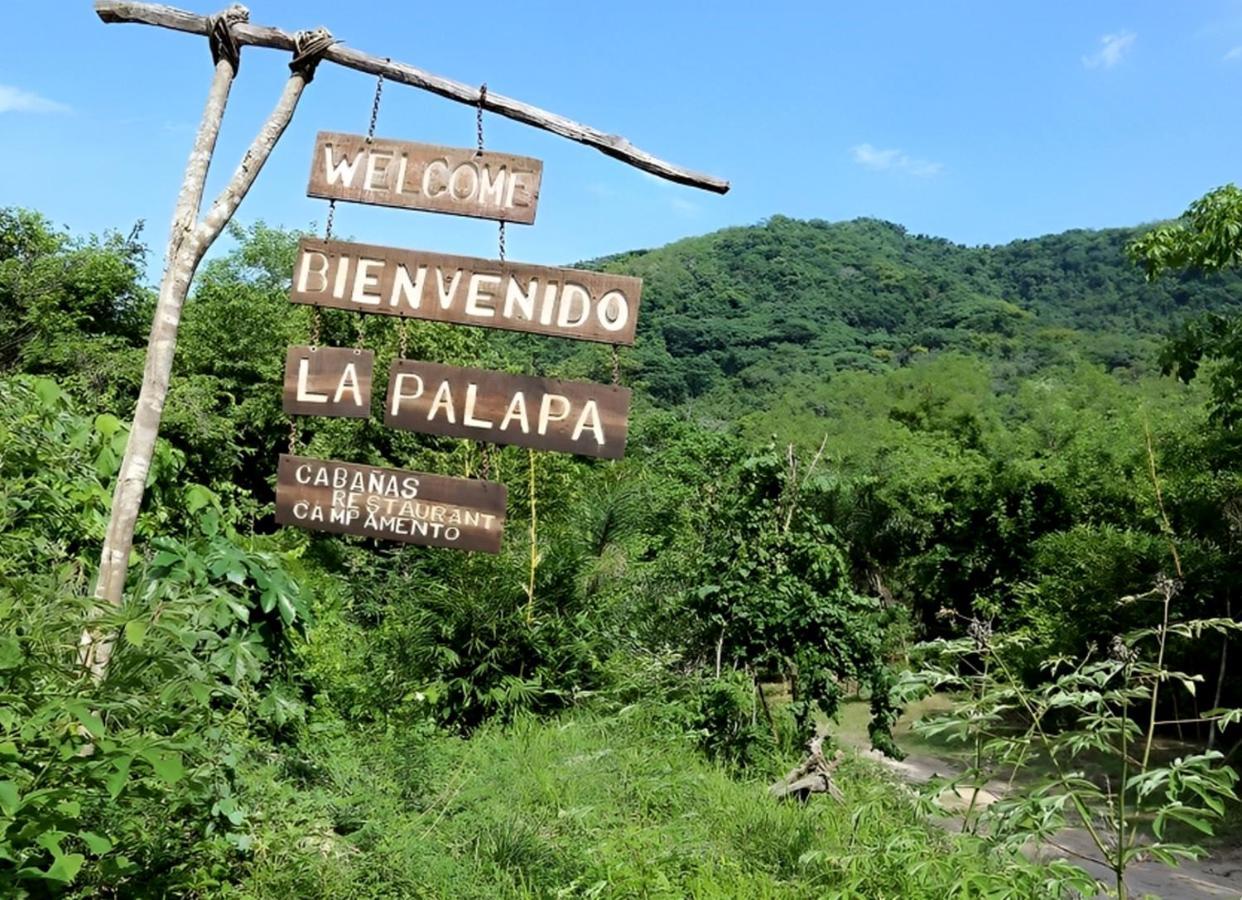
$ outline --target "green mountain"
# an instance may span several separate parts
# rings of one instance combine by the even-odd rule
[[[584,265],[641,276],[645,281],[638,342],[629,362],[653,399],[664,406],[692,402],[729,418],[747,403],[805,379],[822,381],[843,370],[885,371],[923,354],[955,350],[988,357],[1016,376],[1081,359],[1113,369],[1152,369],[1160,338],[1178,318],[1207,309],[1227,309],[1242,304],[1242,279],[1235,276],[1169,278],[1149,286],[1123,252],[1136,229],[1079,230],[997,246],[971,247],[908,232],[899,225],[871,219],[834,223],[774,217],[756,226],[732,228],[655,249],[621,254]]]

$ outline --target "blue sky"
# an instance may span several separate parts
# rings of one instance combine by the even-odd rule
[[[854,2],[580,3],[558,2],[431,4],[375,0],[283,2],[251,0],[253,21],[293,29],[323,24],[347,44],[533,103],[627,138],[658,156],[730,179],[734,188],[725,198],[658,181],[581,145],[488,114],[488,147],[542,158],[546,169],[536,225],[508,227],[511,258],[544,263],[572,262],[782,214],[837,220],[874,215],[963,243],[997,243],[1071,228],[1127,225],[1175,215],[1206,189],[1242,177],[1242,1],[1179,2]],[[0,205],[34,206],[75,231],[123,230],[145,218],[155,271],[212,68],[204,39],[142,26],[101,24],[86,0],[25,1],[6,21],[6,51],[0,58]],[[374,79],[325,64],[238,218],[295,226],[322,222],[325,203],[304,196],[313,138],[317,130],[366,131]],[[482,256],[495,255],[495,224],[432,214],[341,204],[337,233],[373,243]],[[231,98],[208,196],[223,184],[281,90],[287,55],[249,47]],[[387,137],[469,146],[475,137],[472,109],[403,86],[388,85],[377,131]]]

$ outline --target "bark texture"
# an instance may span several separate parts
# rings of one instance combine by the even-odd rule
[[[104,542],[95,593],[98,612],[121,606],[137,518],[140,510],[168,390],[182,308],[192,280],[204,254],[232,218],[291,119],[308,79],[301,73],[291,74],[276,106],[247,151],[232,178],[202,218],[198,218],[205,182],[236,69],[224,59],[216,63],[212,84],[174,214],[165,267],[149,340],[143,379],[128,440],[113,497],[110,521]],[[93,627],[83,631],[79,659],[98,681],[106,674],[115,638],[112,630]]]

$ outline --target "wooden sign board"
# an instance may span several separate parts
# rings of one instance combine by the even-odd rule
[[[371,409],[371,394],[374,354],[368,350],[302,346],[291,346],[287,352],[282,402],[283,409],[287,414],[363,418],[369,417]]]
[[[300,243],[290,296],[294,303],[517,331],[622,345],[633,345],[643,280],[628,276],[458,256],[304,237]]]
[[[541,160],[468,148],[455,148],[379,138],[368,141],[365,136],[321,131],[317,136],[308,189],[308,196],[530,224],[534,222],[542,172]]]
[[[432,546],[499,553],[506,512],[507,490],[503,484],[282,454],[279,459],[276,496],[276,521],[280,524],[333,533],[346,534]]]
[[[631,392],[627,388],[582,382],[571,382],[399,359],[392,364],[385,413],[385,425],[423,433],[461,437],[604,458],[621,458],[625,453]]]

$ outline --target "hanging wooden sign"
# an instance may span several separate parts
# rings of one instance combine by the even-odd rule
[[[504,484],[281,454],[278,466],[276,501],[276,523],[314,530],[464,550],[499,553],[506,512],[507,490]]]
[[[322,131],[317,135],[307,195],[377,205],[423,210],[527,224],[534,223],[543,163],[536,159],[469,148],[452,148],[412,142]]]
[[[368,350],[303,346],[290,346],[286,358],[282,406],[286,414],[364,418],[370,415],[374,353]]]
[[[290,296],[294,303],[517,331],[622,345],[633,345],[643,280],[621,275],[458,256],[304,237],[300,243]]]
[[[624,387],[530,377],[398,358],[392,365],[385,409],[385,425],[417,432],[460,437],[605,458],[622,458],[625,448],[631,392]]]

